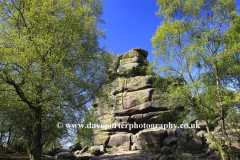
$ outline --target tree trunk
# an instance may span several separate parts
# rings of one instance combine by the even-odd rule
[[[8,148],[10,148],[10,142],[12,141],[10,141],[12,133],[11,126],[9,129],[9,134],[7,144]]]
[[[1,130],[0,135],[1,133],[0,140],[0,146],[3,146],[2,140],[3,136],[3,132]]]
[[[41,121],[42,123],[41,118],[42,110],[41,106],[40,106],[35,109],[35,116],[33,129],[32,144],[32,149],[30,151],[30,160],[41,160],[42,146],[41,142],[42,136],[42,126]]]

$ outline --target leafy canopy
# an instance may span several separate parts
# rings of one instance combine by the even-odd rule
[[[108,52],[105,51],[99,46],[98,39],[105,36],[102,30],[101,32],[96,24],[103,22],[99,17],[102,13],[102,1],[87,1],[83,0],[75,1],[64,0],[58,1],[54,0],[50,1],[41,0],[41,1],[34,0],[32,1],[0,1],[1,27],[0,51],[1,55],[1,81],[6,83],[20,92],[17,93],[21,99],[31,107],[36,107],[40,105],[45,105],[55,104],[60,105],[62,98],[67,99],[73,104],[81,106],[85,99],[99,88],[99,83],[105,73],[100,73],[108,63],[110,57]],[[77,98],[79,102],[73,101]]]
[[[2,0],[0,4],[0,81],[1,93],[8,97],[14,97],[14,101],[10,102],[5,100],[4,105],[16,111],[15,104],[19,102],[23,103],[22,109],[30,108],[33,113],[31,129],[33,129],[33,151],[34,159],[39,159],[41,154],[41,143],[50,141],[45,137],[41,138],[51,131],[57,136],[62,132],[49,129],[55,125],[56,121],[66,114],[65,118],[70,116],[75,110],[82,116],[87,109],[85,104],[95,98],[95,93],[102,87],[106,73],[106,69],[111,61],[111,53],[99,45],[99,38],[105,38],[104,32],[99,29],[98,24],[105,22],[101,19],[103,0],[97,0]],[[51,123],[49,126],[42,123]],[[18,112],[19,114],[26,112]],[[9,122],[13,122],[9,118]],[[30,114],[25,115],[30,117]]]

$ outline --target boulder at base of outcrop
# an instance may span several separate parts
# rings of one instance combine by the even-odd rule
[[[89,148],[88,152],[92,153],[91,154],[91,155],[98,156],[102,154],[103,152],[101,150],[102,148],[98,146],[93,146]],[[101,148],[101,149],[100,150],[100,148]]]
[[[98,145],[100,146],[91,146],[87,151],[87,153],[91,153],[91,150],[100,150],[100,152],[106,152],[106,146],[102,145]]]
[[[62,153],[57,154],[57,160],[74,160],[75,158],[75,156],[69,152],[60,152]]]
[[[161,128],[157,129],[145,129],[141,131],[137,134],[136,147],[138,149],[145,149],[155,147],[160,147],[163,145],[161,144],[163,139],[167,136],[167,131]]]
[[[162,143],[164,146],[168,146],[169,147],[177,143],[178,141],[179,140],[175,137],[167,137],[169,138],[165,138]]]
[[[160,153],[164,155],[170,155],[172,153],[172,149],[166,146],[165,146],[161,149]]]
[[[70,146],[68,151],[71,152],[73,152],[78,150],[82,150],[82,147],[80,143],[77,143],[75,144],[71,146]]]
[[[92,157],[90,153],[83,156],[83,155],[78,156],[76,160],[91,160],[91,156]]]
[[[191,159],[192,158],[193,160],[193,155],[189,153],[187,153],[181,150],[178,150],[174,153],[183,157],[185,157],[185,159],[189,159],[187,158]]]
[[[204,147],[203,143],[200,137],[194,132],[197,132],[193,129],[188,129],[178,128],[178,145],[179,149],[184,150],[186,150],[192,152],[200,152]]]
[[[108,145],[108,147],[112,148],[116,147],[120,147],[118,149],[122,151],[127,151],[131,150],[131,143],[130,145],[131,138],[133,134],[131,133],[123,134],[119,133],[119,134],[112,135],[109,140]]]
[[[56,155],[62,152],[68,152],[68,150],[66,149],[60,149],[56,151],[55,154]]]
[[[81,155],[88,150],[88,147],[86,145],[82,150],[78,150],[74,152],[75,157],[77,155]]]
[[[94,141],[94,145],[98,146],[101,145],[106,145],[106,144],[108,141],[110,137],[109,136],[107,132],[100,132],[99,134],[95,136]]]
[[[61,149],[58,148],[54,148],[56,149],[51,149],[53,150],[49,151],[47,155],[51,156],[55,156],[57,151]]]

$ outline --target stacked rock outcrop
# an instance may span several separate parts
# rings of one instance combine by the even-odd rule
[[[150,127],[142,124],[161,124],[168,123],[169,120],[163,119],[160,121],[157,119],[165,113],[171,113],[171,105],[167,99],[163,99],[164,91],[158,90],[153,87],[154,77],[154,73],[149,73],[143,68],[149,64],[146,59],[148,55],[148,52],[140,48],[136,48],[115,57],[109,70],[109,74],[107,78],[111,80],[111,82],[103,87],[102,92],[103,94],[97,98],[98,99],[91,104],[95,107],[96,111],[94,116],[104,125],[110,125],[113,127],[98,129],[95,133],[94,145],[104,148],[117,148],[123,150],[141,149],[147,147],[162,146],[162,139],[167,136],[167,132],[161,128],[153,129],[146,129]],[[173,107],[181,109],[181,102],[176,101]],[[170,116],[174,117],[174,113],[169,115],[172,115]],[[135,124],[135,126],[130,126],[130,124]],[[137,123],[139,127],[135,127]]]

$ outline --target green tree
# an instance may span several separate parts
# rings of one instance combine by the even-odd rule
[[[63,0],[59,1],[55,0],[26,0],[4,0],[0,2],[1,27],[0,36],[0,52],[1,56],[0,65],[0,81],[4,88],[4,92],[13,91],[14,97],[25,104],[33,113],[32,140],[31,159],[40,160],[42,149],[43,114],[51,108],[59,109],[68,107],[77,108],[84,110],[84,105],[94,99],[94,95],[103,84],[103,78],[105,75],[106,69],[111,59],[110,53],[102,48],[98,42],[99,38],[104,38],[104,32],[99,29],[98,24],[104,22],[101,18],[103,1],[99,0]]]
[[[15,148],[17,147],[21,150],[16,142],[24,141],[29,149],[31,148],[32,137],[33,135],[32,129],[33,123],[33,116],[34,118],[33,112],[24,102],[18,101],[17,94],[16,96],[13,91],[11,92],[2,92],[2,95],[0,96],[1,102],[0,113],[1,111],[1,120],[0,118],[1,124],[0,129],[1,133],[2,145],[6,146],[10,149],[16,150]],[[70,123],[78,123],[82,120],[85,115],[84,111],[80,112],[82,109],[74,109],[67,107],[55,107],[52,106],[48,107],[44,107],[42,113],[42,144],[45,151],[48,149],[50,150],[52,146],[52,142],[61,139],[65,139],[69,137],[71,132],[69,129],[65,128],[60,129],[56,127],[57,122],[62,122],[63,124]]]
[[[91,125],[95,124],[99,124],[98,120],[94,117],[94,115],[95,109],[91,108],[90,107],[89,113],[86,114],[85,118],[83,123],[82,124],[87,128],[82,128],[77,131],[77,137],[76,142],[82,143],[81,144],[82,146],[86,146],[90,147],[91,146],[95,144],[93,144],[94,136],[94,130],[95,130],[93,126]]]
[[[225,53],[226,43],[225,39],[226,31],[230,26],[236,16],[236,2],[233,0],[198,0],[194,1],[190,0],[176,0],[170,1],[160,0],[156,3],[159,5],[159,9],[156,14],[160,16],[163,21],[152,38],[153,46],[155,49],[154,53],[156,54],[154,63],[152,65],[158,68],[158,72],[164,74],[165,77],[174,76],[180,77],[183,79],[182,86],[171,87],[169,90],[170,92],[170,99],[176,97],[190,97],[191,100],[187,106],[192,108],[192,113],[200,119],[205,120],[207,125],[207,129],[211,139],[217,148],[221,151],[221,157],[226,160],[229,155],[232,160],[232,152],[231,143],[226,128],[225,119],[229,110],[235,106],[233,102],[237,100],[237,94],[232,94],[232,92],[226,90],[226,84],[223,76],[226,70],[221,71],[222,67],[220,60]],[[219,142],[212,134],[209,128],[209,123],[218,117],[220,117],[222,132],[225,138],[228,149],[225,148],[223,143]],[[229,57],[225,56],[231,62],[232,56]]]
[[[238,15],[231,24],[231,27],[228,29],[224,38],[225,40],[226,47],[223,54],[221,56],[219,67],[221,78],[224,79],[224,83],[229,87],[233,88],[233,90],[239,91],[240,89],[240,79],[239,75],[240,65],[240,54],[239,52],[240,48],[239,44],[240,36],[239,37],[240,29],[240,16]]]

